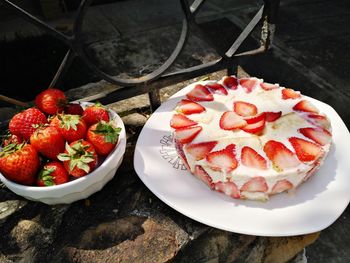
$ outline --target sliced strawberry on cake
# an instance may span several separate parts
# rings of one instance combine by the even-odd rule
[[[264,129],[265,125],[266,114],[264,112],[262,113],[257,115],[253,117],[248,118],[244,118],[247,123],[247,125],[241,128],[243,131],[254,134],[258,134],[259,133]]]
[[[322,128],[325,129],[329,129],[331,125],[330,121],[329,120],[326,116],[318,114],[313,114],[311,113],[306,115],[306,120],[312,124]]]
[[[248,93],[252,92],[254,88],[255,88],[258,83],[258,80],[254,78],[243,78],[245,79],[240,79],[240,85],[245,89],[246,93]]]
[[[289,181],[287,179],[284,179],[277,181],[272,188],[271,193],[271,194],[275,194],[290,190],[291,189],[293,188],[293,184]]]
[[[175,129],[188,127],[192,126],[197,125],[197,122],[194,121],[181,114],[174,114],[170,122],[170,126]]]
[[[309,101],[305,100],[302,100],[296,104],[293,108],[293,110],[298,111],[304,112],[317,113],[319,112],[317,108]]]
[[[232,76],[228,76],[224,78],[223,83],[227,88],[234,90],[236,90],[238,86],[238,81],[236,77]]]
[[[247,125],[247,123],[243,118],[232,111],[227,111],[222,114],[219,125],[221,129],[228,130],[232,130],[237,129],[243,127]]]
[[[192,171],[191,170],[189,166],[188,162],[183,149],[183,144],[178,141],[179,140],[174,139],[174,143],[175,147],[176,150],[183,162],[185,166],[188,171]]]
[[[183,99],[178,103],[176,108],[174,109],[179,113],[181,113],[186,115],[195,114],[201,113],[205,111],[205,108],[201,105],[197,103],[187,99]]]
[[[265,112],[266,119],[265,117],[266,122],[272,122],[280,118],[282,114],[282,112],[280,111],[276,112]]]
[[[253,149],[250,147],[246,146],[242,148],[241,155],[241,161],[243,165],[253,168],[258,169],[264,170],[268,169],[268,167],[266,159],[263,157]]]
[[[279,87],[279,85],[277,84],[273,84],[264,82],[260,84],[260,87],[265,90],[267,91],[275,89],[278,89]]]
[[[289,99],[296,99],[301,98],[301,96],[300,92],[298,92],[292,89],[287,88],[283,88],[285,89],[282,89],[281,94],[282,92],[282,99],[286,100]]]
[[[213,101],[214,98],[212,93],[204,86],[200,84],[198,84],[188,93],[186,94],[187,98],[193,101]]]
[[[197,161],[205,158],[217,144],[217,141],[211,141],[209,142],[205,142],[193,144],[188,144],[186,147],[187,152],[194,157]]]
[[[193,141],[196,136],[201,132],[202,128],[201,126],[193,126],[195,127],[190,127],[182,128],[175,130],[174,134],[176,141],[177,139],[180,143],[185,144],[190,142]]]
[[[220,171],[229,172],[233,170],[237,167],[238,163],[235,157],[234,150],[235,152],[235,145],[233,144],[229,144],[225,149],[209,153],[206,158],[208,162],[211,169],[216,171]]]
[[[235,183],[231,182],[227,181],[229,182],[219,182],[215,183],[215,190],[216,190],[229,196],[233,198],[238,199],[240,198],[240,193]]]
[[[306,137],[323,146],[329,143],[330,143],[332,135],[329,131],[325,130],[326,129],[307,127],[309,128],[300,128],[299,131],[302,134]]]
[[[323,152],[322,148],[318,145],[309,141],[307,141],[303,139],[295,137],[291,137],[290,139],[289,137],[289,141],[293,147],[296,153],[296,154],[300,161],[305,162],[313,161],[319,158],[323,153]]]
[[[214,184],[211,177],[209,175],[203,168],[202,166],[198,165],[196,165],[195,168],[194,175],[199,179],[205,183],[212,189],[214,188]]]
[[[204,85],[208,88],[214,91],[215,93],[223,95],[228,95],[228,91],[225,88],[225,87],[218,83],[207,83],[209,84]]]
[[[235,101],[233,105],[234,112],[235,112],[239,115],[243,117],[248,117],[256,115],[258,111],[256,106],[253,104],[247,102],[241,101]]]
[[[284,171],[284,170],[296,167],[300,165],[300,162],[292,151],[287,148],[283,143],[277,141],[271,140],[266,143],[265,144],[263,149],[269,159],[272,161],[273,167],[276,171]]]
[[[243,185],[240,190],[240,191],[253,192],[265,192],[268,190],[268,186],[264,177],[260,176],[256,176],[258,177],[254,177],[244,184]]]

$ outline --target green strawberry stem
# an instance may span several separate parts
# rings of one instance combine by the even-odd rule
[[[108,123],[104,121],[100,121],[97,125],[95,130],[92,130],[93,133],[104,135],[105,141],[105,142],[112,143],[114,143],[113,144],[117,142],[121,129],[120,127],[114,127],[114,126],[111,121]]]
[[[23,148],[26,143],[24,142],[23,142],[19,144],[15,143],[12,143],[4,147],[0,153],[0,157],[6,156],[11,154]]]
[[[45,186],[51,186],[55,185],[53,176],[50,175],[55,171],[55,168],[53,167],[48,167],[50,168],[45,168],[41,170],[38,176],[40,180],[42,180]]]
[[[80,118],[82,118],[78,115],[64,114],[58,114],[57,116],[60,121],[61,122],[60,127],[65,129],[66,130],[72,129],[76,131],[77,130],[77,126],[80,122]]]
[[[66,144],[66,151],[69,153],[62,153],[58,155],[58,159],[61,161],[69,161],[69,168],[71,172],[75,167],[77,167],[83,170],[87,173],[91,172],[90,171],[90,168],[89,163],[94,161],[94,153],[86,150],[90,147],[87,145],[82,145],[81,140],[71,146],[67,143]]]

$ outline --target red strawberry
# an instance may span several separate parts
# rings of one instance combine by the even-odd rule
[[[313,161],[320,157],[321,156],[323,152],[322,148],[318,145],[300,138],[294,137],[290,137],[289,140],[293,147],[299,160],[304,162]]]
[[[242,148],[241,156],[242,164],[246,166],[258,169],[265,170],[269,167],[267,167],[267,162],[264,157],[263,157],[259,154],[253,149],[247,146],[246,146]]]
[[[195,102],[186,99],[182,99],[177,105],[176,110],[179,114],[180,113],[187,115],[193,114],[200,113],[205,111],[205,108],[201,105]]]
[[[96,104],[86,107],[83,113],[83,119],[87,125],[88,126],[90,126],[102,120],[108,122],[110,121],[108,110],[101,104],[100,103],[96,103]]]
[[[227,130],[231,130],[235,129],[240,128],[246,125],[247,123],[245,120],[234,112],[232,111],[227,111],[223,113],[220,119],[220,120],[219,124],[221,129]]]
[[[175,129],[188,127],[191,126],[197,125],[197,122],[193,121],[185,116],[181,114],[174,114],[170,122],[170,126]]]
[[[186,149],[197,161],[205,158],[210,151],[216,146],[217,142],[218,141],[212,141],[208,142],[205,142],[193,144],[190,144],[186,146]]]
[[[282,171],[286,169],[295,167],[299,165],[300,163],[292,151],[291,151],[282,143],[277,141],[271,140],[265,144],[263,149],[267,156],[272,162],[274,169],[278,171]]]
[[[268,122],[272,122],[280,118],[282,114],[282,112],[280,111],[278,112],[265,112],[266,116],[265,120]]]
[[[257,79],[251,78],[244,78],[246,79],[241,79],[240,81],[240,85],[245,89],[246,93],[248,93],[252,92],[255,87],[256,87],[257,83]]]
[[[90,126],[87,132],[86,138],[94,147],[98,155],[106,156],[107,155],[114,149],[118,141],[119,136],[121,129],[122,128],[118,128],[112,123],[111,122],[107,123],[103,121],[101,121],[91,126]]]
[[[235,101],[234,104],[233,108],[236,113],[241,116],[246,117],[252,116],[256,115],[258,111],[256,106],[253,104],[247,102],[239,101]]]
[[[211,101],[214,99],[213,95],[205,86],[198,84],[186,95],[188,99],[195,101]]]
[[[40,127],[31,135],[30,140],[31,145],[40,153],[46,157],[47,157],[53,160],[56,160],[58,154],[63,152],[64,150],[65,141],[62,135],[58,129],[56,127],[52,126],[42,126],[44,127]]]
[[[326,130],[325,129],[317,128],[300,128],[298,131],[306,137],[323,146],[329,143],[332,137],[332,134]]]
[[[177,139],[180,143],[185,144],[190,142],[201,132],[202,128],[201,126],[193,126],[195,127],[190,127],[182,128],[175,130],[174,134],[176,141]]]
[[[36,130],[36,125],[45,124],[47,121],[46,117],[41,111],[36,108],[29,108],[13,116],[9,124],[9,129],[11,133],[18,136],[23,139],[28,140],[33,132]]]
[[[10,144],[19,144],[23,142],[22,138],[19,137],[19,136],[12,134],[8,131],[3,137],[2,139],[1,146],[4,147]]]
[[[50,124],[52,126],[54,126],[59,129],[60,132],[63,136],[66,141],[71,142],[81,139],[84,139],[86,134],[87,128],[87,126],[83,119],[78,115],[63,114],[59,114],[53,118]]]
[[[65,168],[69,174],[75,177],[81,177],[93,171],[97,165],[98,161],[98,157],[94,148],[92,144],[86,141],[82,140],[78,140],[66,145],[66,149],[65,152],[58,155],[58,159],[63,162]]]
[[[65,95],[62,90],[51,88],[50,88],[43,91],[36,96],[35,103],[38,108],[42,111],[47,114],[53,115],[62,112],[67,102],[67,99]]]
[[[265,121],[266,115],[264,112],[260,114],[250,118],[245,118],[245,120],[249,124],[241,128],[244,131],[250,133],[257,134],[261,132],[264,129],[265,125]]]
[[[68,103],[64,109],[64,111],[66,114],[77,115],[83,115],[84,110],[80,104],[78,103],[69,103],[69,105]]]
[[[252,117],[248,117],[244,118],[246,120],[247,124],[254,124],[266,119],[266,113],[264,112],[261,113]]]
[[[319,112],[317,108],[310,102],[306,100],[302,100],[296,104],[293,108],[293,110],[305,112],[317,113]]]
[[[265,178],[260,176],[256,176],[258,177],[254,177],[247,182],[242,186],[240,190],[242,191],[253,192],[265,192],[269,189],[268,188]]]
[[[56,161],[52,161],[47,163],[46,163],[42,169],[40,170],[37,181],[37,185],[40,186],[50,186],[57,185],[65,183],[69,181],[69,175],[68,173],[61,162]]]
[[[191,170],[188,164],[187,159],[183,150],[183,144],[181,144],[178,140],[174,139],[174,143],[176,150],[183,162],[188,171],[190,171]]]
[[[238,199],[240,198],[240,193],[236,185],[232,182],[218,182],[216,183],[215,184],[215,190],[216,190],[225,194],[233,198]]]
[[[214,188],[214,182],[213,184],[212,179],[206,171],[204,170],[202,166],[198,165],[196,165],[195,168],[194,175],[199,179],[205,183],[212,189]]]
[[[277,84],[264,83],[266,82],[260,84],[260,85],[262,89],[266,90],[266,91],[275,89],[279,88],[279,85]]]
[[[215,91],[217,93],[223,95],[228,95],[228,92],[221,84],[217,83],[207,83],[209,84],[204,85],[208,88]]]
[[[325,129],[329,129],[330,127],[330,122],[326,116],[317,114],[308,114],[306,120],[311,123],[317,126]]]
[[[238,86],[238,81],[236,77],[230,76],[228,76],[224,78],[223,83],[226,87],[231,89],[236,90]]]
[[[275,194],[283,192],[289,190],[293,188],[293,184],[289,181],[287,179],[284,179],[277,181],[273,187],[272,186],[271,194]]]
[[[20,144],[10,144],[4,148],[0,153],[0,172],[8,179],[21,184],[30,185],[34,183],[36,174],[39,168],[40,162],[38,153],[32,145],[24,143]]]
[[[216,171],[224,171],[229,172],[233,170],[238,166],[237,161],[234,154],[235,146],[234,144],[229,144],[225,149],[209,153],[206,157],[207,160],[211,168],[212,169]]]
[[[283,88],[281,92],[282,92],[282,99],[286,100],[289,99],[294,99],[301,98],[301,94],[298,92],[292,89],[287,88]]]

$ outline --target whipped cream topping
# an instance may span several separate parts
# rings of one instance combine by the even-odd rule
[[[256,80],[255,86],[250,93],[239,84],[236,90],[227,88],[228,94],[224,95],[213,92],[214,100],[197,102],[206,108],[206,111],[198,114],[193,114],[186,116],[190,119],[196,121],[202,130],[191,143],[196,143],[212,141],[218,142],[212,151],[217,151],[223,149],[230,144],[236,144],[235,152],[238,163],[237,168],[228,173],[219,171],[215,171],[211,169],[205,158],[196,162],[193,156],[184,150],[186,158],[192,173],[195,172],[195,165],[201,165],[212,179],[213,183],[231,181],[235,183],[239,188],[251,178],[258,176],[264,176],[270,192],[274,184],[279,180],[286,179],[292,183],[294,187],[298,186],[303,180],[307,172],[315,166],[315,161],[309,162],[302,162],[296,167],[280,171],[276,171],[263,150],[263,146],[268,140],[274,140],[283,143],[290,151],[295,152],[288,139],[291,137],[297,137],[307,141],[314,142],[297,131],[301,128],[312,127],[318,127],[304,119],[302,113],[295,112],[292,107],[305,98],[304,96],[293,99],[282,99],[282,91],[284,88],[276,84],[277,89],[266,90],[261,87],[262,79],[252,78]],[[225,130],[220,128],[220,119],[223,113],[227,111],[233,111],[233,105],[234,101],[241,101],[253,104],[257,107],[258,113],[265,112],[282,112],[281,117],[272,122],[265,122],[265,127],[262,134],[258,135],[246,132],[240,129],[232,130]],[[246,166],[241,163],[241,151],[244,146],[249,146],[267,160],[268,164],[268,170],[262,170]],[[330,142],[322,147],[325,154],[317,160],[319,166],[329,150]],[[193,88],[199,84],[205,85],[213,81],[202,81],[189,85]],[[217,82],[223,85],[224,78]],[[256,200],[255,195],[247,198]],[[260,198],[262,194],[257,195]]]

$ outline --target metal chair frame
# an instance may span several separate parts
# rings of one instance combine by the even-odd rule
[[[0,4],[10,9],[15,11],[18,15],[66,44],[69,48],[50,84],[50,87],[56,86],[63,79],[66,72],[75,57],[80,57],[93,72],[101,78],[113,84],[117,85],[117,89],[108,94],[101,94],[100,101],[104,103],[110,103],[145,93],[149,94],[151,108],[153,111],[161,104],[159,90],[164,87],[189,79],[221,70],[226,69],[228,74],[235,74],[235,66],[239,60],[238,58],[259,54],[267,51],[271,45],[275,29],[275,23],[279,5],[279,0],[264,0],[264,4],[259,10],[227,51],[220,54],[222,56],[218,60],[184,69],[175,72],[167,73],[167,69],[174,63],[183,49],[187,42],[190,27],[196,28],[203,36],[207,35],[196,21],[196,15],[206,0],[196,0],[191,4],[186,0],[179,0],[184,14],[181,33],[176,46],[169,58],[158,68],[152,72],[139,78],[124,79],[109,75],[101,70],[94,62],[90,60],[84,49],[82,26],[84,19],[93,0],[82,0],[78,9],[75,17],[72,35],[65,35],[48,24],[34,16],[10,1],[6,0],[0,0]],[[254,28],[258,25],[262,20],[261,36],[259,48],[242,53],[237,54],[238,49],[246,38],[251,34]]]

